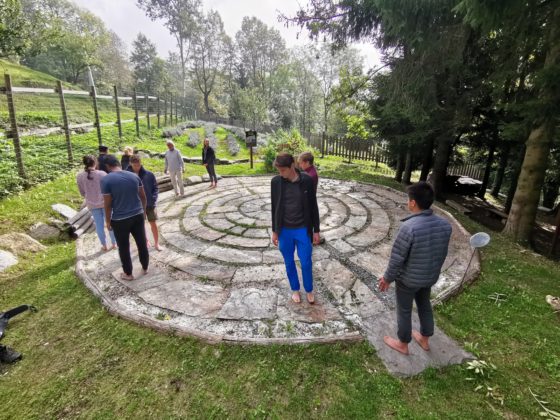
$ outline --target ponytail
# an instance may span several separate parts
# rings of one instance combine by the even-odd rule
[[[85,166],[85,170],[87,173],[87,179],[92,180],[91,173],[92,169],[91,168],[96,166],[96,160],[94,156],[92,155],[87,155],[83,157],[83,163]]]

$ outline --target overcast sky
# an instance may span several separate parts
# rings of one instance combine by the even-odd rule
[[[159,55],[165,59],[168,55],[168,51],[175,50],[175,41],[161,22],[152,22],[136,5],[136,0],[72,0],[78,5],[89,10],[101,18],[109,29],[113,30],[130,47],[138,32],[142,32],[153,42],[157,45]],[[246,16],[255,16],[268,25],[278,29],[285,40],[288,47],[308,43],[309,39],[306,31],[301,32],[297,40],[298,28],[292,27],[288,28],[282,23],[278,22],[278,11],[288,15],[294,15],[299,8],[299,3],[306,5],[306,0],[300,2],[294,0],[203,0],[204,10],[214,9],[220,13],[227,33],[233,38],[241,26],[242,18]],[[367,67],[377,67],[379,63],[379,54],[373,46],[361,44],[354,45],[361,51]]]

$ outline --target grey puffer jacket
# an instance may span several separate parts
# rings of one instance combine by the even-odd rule
[[[398,281],[411,288],[418,288],[429,287],[436,283],[439,277],[442,266],[447,256],[452,227],[448,221],[441,217],[434,215],[432,209],[426,209],[402,219],[403,223],[398,232],[393,246],[389,263],[384,276],[387,282]]]

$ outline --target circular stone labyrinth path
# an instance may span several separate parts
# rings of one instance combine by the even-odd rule
[[[313,270],[317,304],[293,303],[280,252],[270,243],[270,177],[235,177],[221,180],[218,189],[209,190],[207,183],[188,186],[184,197],[176,198],[169,192],[161,194],[158,205],[160,233],[164,250],[160,252],[150,249],[150,267],[148,275],[141,275],[135,245],[131,246],[136,280],[129,282],[119,280],[121,270],[117,251],[102,253],[95,234],[86,235],[78,241],[78,257],[77,272],[84,282],[112,312],[145,325],[199,337],[209,342],[275,343],[327,342],[343,340],[359,340],[371,334],[375,319],[384,313],[393,313],[394,292],[380,294],[374,284],[386,267],[392,243],[401,219],[407,215],[405,194],[380,186],[321,178],[318,198],[321,221],[321,234],[326,240],[325,244],[313,248]],[[434,288],[434,296],[457,286],[466,268],[471,252],[467,232],[448,214],[436,208],[437,213],[449,218],[454,228],[448,256],[440,280]],[[478,262],[476,258],[470,276],[478,273]]]

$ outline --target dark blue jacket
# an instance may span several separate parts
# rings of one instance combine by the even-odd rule
[[[436,283],[440,275],[440,271],[448,253],[448,246],[452,231],[451,224],[444,218],[434,215],[432,209],[428,209],[404,218],[397,235],[392,250],[389,263],[383,278],[388,282],[399,281],[411,288],[429,287]]]
[[[147,201],[147,207],[149,208],[156,207],[156,203],[158,198],[159,189],[155,175],[150,171],[146,170],[142,165],[138,175],[142,181]],[[131,165],[126,171],[134,172]]]

